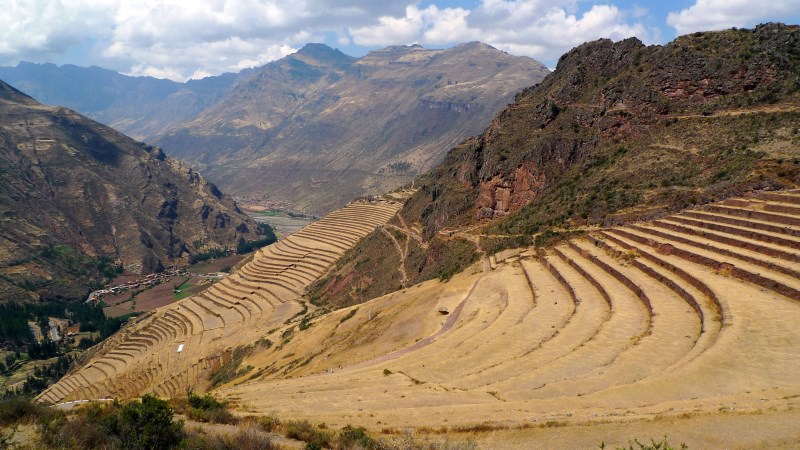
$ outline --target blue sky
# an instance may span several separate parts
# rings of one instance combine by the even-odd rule
[[[634,35],[647,44],[664,44],[680,34],[733,27],[748,27],[770,21],[800,24],[800,0],[678,0],[672,1],[590,0],[2,0],[0,11],[0,65],[13,65],[21,61],[66,63],[106,67],[128,74],[183,80],[239,70],[263,64],[289,54],[309,42],[323,42],[356,57],[388,45],[419,43],[428,48],[445,48],[465,41],[481,41],[516,55],[530,56],[553,68],[560,55],[585,41],[601,38],[622,39]]]

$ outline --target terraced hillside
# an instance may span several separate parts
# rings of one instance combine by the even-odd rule
[[[657,417],[716,417],[735,410],[737,414],[791,411],[800,406],[800,239],[800,191],[769,193],[688,210],[661,220],[596,230],[544,250],[524,249],[505,252],[486,264],[479,263],[445,283],[432,280],[317,319],[282,347],[259,350],[241,362],[257,371],[232,381],[218,392],[247,411],[324,422],[330,426],[361,425],[371,428],[475,425],[486,421],[513,426],[564,425],[622,422],[646,423]],[[273,341],[286,330],[275,330]]]
[[[258,251],[252,260],[235,273],[200,294],[158,309],[141,318],[89,352],[77,369],[40,395],[39,401],[50,403],[111,397],[128,398],[150,393],[165,397],[185,394],[187,388],[204,389],[209,375],[230,360],[234,347],[255,342],[273,328],[282,326],[287,320],[305,312],[309,306],[300,300],[308,284],[318,278],[340,256],[360,239],[391,218],[400,207],[400,203],[374,200],[354,202],[275,244]]]

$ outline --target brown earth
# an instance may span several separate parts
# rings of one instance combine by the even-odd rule
[[[473,440],[488,448],[550,448],[557,443],[568,448],[592,448],[604,441],[611,446],[668,435],[672,444],[687,443],[692,448],[794,448],[800,437],[792,423],[798,419],[800,392],[797,376],[800,338],[796,325],[800,311],[800,192],[761,195],[686,211],[659,221],[594,231],[544,251],[521,249],[502,253],[485,273],[481,262],[446,282],[428,281],[361,304],[312,319],[306,331],[295,331],[290,343],[255,351],[240,362],[253,371],[227,383],[216,393],[238,404],[242,412],[312,420],[337,428],[354,423],[375,431],[413,429]],[[268,337],[277,343],[285,329],[281,328]],[[442,305],[452,312],[448,317],[438,313]]]

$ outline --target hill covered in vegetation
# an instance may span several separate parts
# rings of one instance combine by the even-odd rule
[[[515,102],[496,116],[484,132],[463,142],[449,152],[443,162],[414,182],[418,189],[394,221],[396,240],[409,241],[404,255],[405,281],[397,271],[397,259],[384,256],[393,252],[392,239],[385,233],[374,233],[347,255],[336,272],[317,284],[311,295],[320,301],[341,304],[356,303],[432,277],[446,278],[483,254],[545,241],[562,232],[655,217],[755,189],[776,189],[800,184],[800,27],[768,23],[755,28],[688,34],[662,46],[646,46],[634,38],[618,42],[603,40],[586,43],[561,56],[556,70],[542,82],[517,94]]]

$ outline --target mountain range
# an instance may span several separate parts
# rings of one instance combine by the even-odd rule
[[[189,119],[215,102],[240,79],[247,76],[252,70],[245,70],[237,74],[228,73],[182,83],[164,79],[130,76],[96,66],[82,67],[67,64],[60,66],[50,63],[43,64],[20,62],[16,67],[0,67],[0,79],[45,104],[67,107],[95,120],[118,130],[138,140],[142,140],[162,133],[170,127]]]
[[[446,50],[427,50],[418,45],[389,47],[356,59],[321,44],[310,44],[294,54],[261,68],[249,79],[236,85],[221,101],[181,126],[175,128],[153,141],[172,155],[194,164],[231,193],[257,195],[287,201],[297,209],[323,213],[361,195],[381,193],[399,186],[438,163],[448,149],[461,140],[477,132],[522,88],[538,83],[548,72],[544,66],[529,58],[511,56],[484,44],[468,43]]]
[[[0,76],[44,102],[71,107],[132,136],[163,148],[165,152],[199,169],[228,193],[257,199],[287,202],[291,208],[322,214],[356,197],[394,189],[437,164],[450,147],[480,130],[520,89],[540,82],[549,71],[543,65],[527,57],[516,57],[475,41],[445,50],[428,50],[418,45],[389,47],[355,58],[322,44],[310,44],[284,58],[249,71],[181,83],[142,77],[129,77],[99,68],[26,64],[0,69]]]

